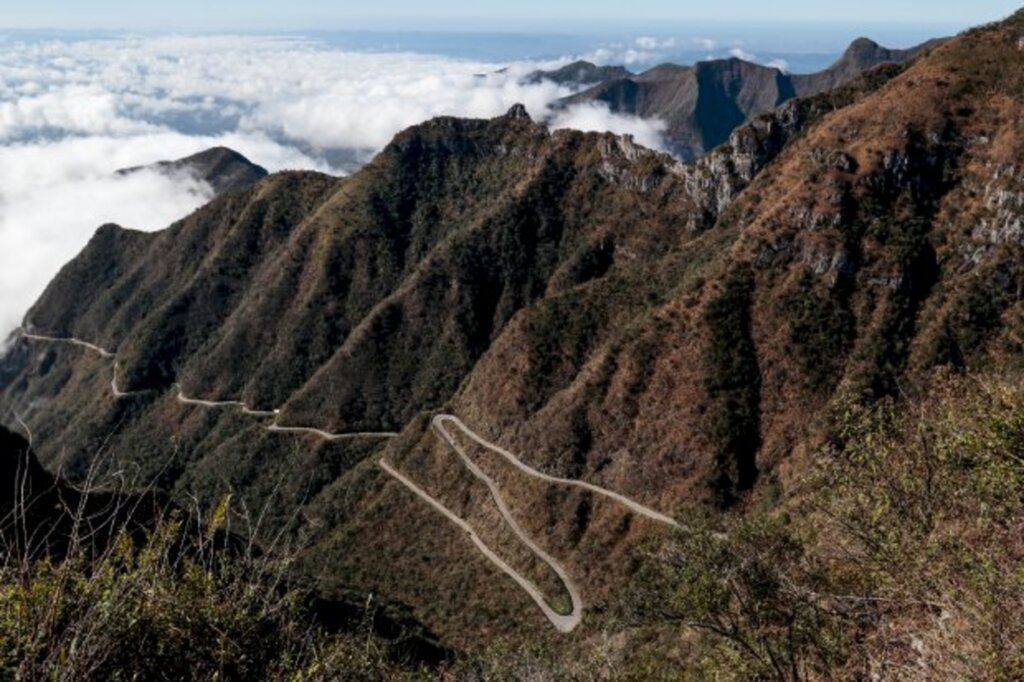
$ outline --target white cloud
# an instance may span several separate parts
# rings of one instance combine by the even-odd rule
[[[438,115],[490,117],[503,113],[514,103],[523,102],[535,118],[555,117],[551,125],[634,134],[640,144],[661,147],[660,124],[612,114],[604,107],[583,107],[552,114],[547,107],[570,91],[553,83],[521,84],[525,73],[566,63],[537,63],[498,64],[411,53],[345,51],[304,39],[273,37],[169,36],[95,40],[26,42],[8,41],[0,65],[0,334],[13,327],[60,266],[79,251],[99,224],[111,222],[146,231],[162,228],[207,200],[210,190],[190,180],[145,173],[119,179],[111,175],[114,169],[182,157],[217,144],[232,147],[272,171],[284,168],[313,168],[330,171],[329,161],[364,159],[383,146],[401,129]],[[603,55],[606,62],[639,64],[655,56],[637,43]],[[664,48],[667,39],[654,39]]]
[[[18,138],[49,130],[85,134],[128,134],[151,130],[155,127],[143,122],[130,120],[119,115],[115,96],[98,88],[72,85],[60,90],[37,95],[31,94],[6,102],[0,102],[0,139]],[[37,83],[23,84],[23,89],[31,93],[39,90],[41,86]]]
[[[324,167],[316,161],[264,137],[233,134],[218,137],[188,136],[172,131],[126,137],[98,136],[65,138],[57,141],[0,146],[0,334],[20,324],[23,313],[41,293],[54,274],[83,247],[98,226],[111,221],[126,227],[150,231],[163,228],[206,202],[213,194],[207,185],[188,177],[171,177],[153,172],[143,172],[120,178],[113,174],[119,168],[148,164],[160,159],[177,158],[220,144],[232,147],[274,169]]]
[[[757,56],[744,50],[739,47],[735,47],[729,50],[729,54],[733,57],[750,62],[757,62]]]
[[[606,104],[589,103],[570,107],[556,114],[550,122],[552,129],[570,128],[578,130],[598,132],[608,131],[621,135],[632,135],[638,144],[649,148],[665,151],[666,145],[662,134],[666,128],[666,123],[656,119],[643,120],[636,117],[622,115],[611,112]]]
[[[200,119],[204,127],[265,133],[317,148],[380,149],[397,131],[436,115],[495,116],[518,101],[537,111],[569,91],[549,82],[522,86],[518,79],[538,64],[518,64],[503,73],[496,73],[503,65],[410,53],[367,53],[336,50],[303,39],[228,37],[185,37],[45,43],[10,47],[0,68],[0,140],[16,140],[51,131],[82,134],[130,134],[162,127],[181,128]]]
[[[785,59],[779,58],[761,59],[756,55],[746,51],[739,46],[729,49],[730,56],[752,63],[760,63],[768,67],[775,68],[783,72],[789,72],[789,64]]]
[[[599,65],[614,65],[631,66],[648,65],[663,58],[662,54],[655,52],[630,48],[623,49],[619,46],[612,46],[599,48],[585,54],[581,58]]]
[[[378,70],[368,69],[363,75],[327,84],[323,90],[298,99],[281,99],[264,103],[240,121],[243,129],[268,130],[324,148],[338,147],[372,149],[380,149],[400,130],[441,114],[489,118],[502,113],[518,101],[536,114],[543,113],[549,104],[571,91],[548,81],[533,85],[523,85],[519,81],[524,71],[516,69],[501,74],[495,73],[492,65],[482,67],[493,72],[480,76],[481,64],[472,66],[424,73],[413,70],[392,72],[384,79]]]
[[[660,38],[648,36],[642,36],[635,39],[636,46],[644,50],[650,50],[669,49],[674,47],[678,44],[675,38]]]

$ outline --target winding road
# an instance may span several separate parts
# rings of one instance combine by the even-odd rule
[[[508,565],[505,561],[484,543],[468,523],[382,459],[378,464],[383,470],[426,502],[469,536],[471,540],[482,554],[517,583],[535,602],[554,627],[562,633],[572,632],[582,620],[582,601],[578,589],[559,564],[549,557],[545,561],[556,571],[568,590],[572,604],[572,612],[567,615],[557,613],[547,602],[541,591],[527,578]],[[519,536],[526,544],[541,557],[549,556],[524,535]],[[507,510],[503,509],[502,513],[509,522],[510,517],[506,516]],[[511,520],[514,528],[518,528],[518,524]]]
[[[452,424],[481,446],[496,453],[525,474],[549,483],[580,488],[614,500],[636,513],[649,519],[678,530],[686,530],[686,528],[670,517],[643,505],[623,495],[602,487],[580,480],[563,478],[549,475],[530,467],[510,452],[493,443],[486,440],[470,429],[455,415],[441,414],[434,417],[432,425],[446,442],[466,461],[469,461],[463,450],[454,440],[444,424],[448,423]]]
[[[579,588],[559,562],[539,546],[526,532],[515,518],[505,502],[497,482],[489,476],[473,461],[447,428],[450,423],[479,445],[499,455],[525,474],[548,483],[580,488],[616,501],[635,513],[676,530],[685,530],[683,526],[670,517],[611,490],[579,480],[562,478],[543,473],[527,465],[510,452],[485,439],[470,429],[456,416],[449,414],[438,414],[432,420],[432,427],[442,439],[459,457],[465,466],[474,476],[485,484],[504,521],[524,545],[557,574],[569,595],[572,607],[569,614],[559,614],[550,605],[538,588],[527,578],[513,569],[482,542],[466,521],[448,509],[439,501],[381,459],[379,463],[382,469],[441,513],[453,523],[469,534],[472,541],[485,556],[520,585],[537,604],[554,627],[565,634],[574,630],[582,620],[583,603]]]
[[[282,426],[275,422],[282,410],[258,410],[249,408],[246,404],[240,401],[213,401],[185,396],[180,384],[173,384],[177,390],[176,399],[180,404],[211,409],[235,408],[240,410],[243,414],[258,418],[275,418],[274,423],[267,426],[266,430],[275,433],[287,433],[303,435],[312,435],[326,441],[333,441],[357,439],[389,439],[400,435],[394,432],[360,432],[332,433],[312,427]],[[114,359],[116,354],[95,344],[73,337],[55,337],[27,332],[23,327],[15,331],[22,337],[33,341],[74,345],[95,353],[106,359]],[[151,393],[151,390],[135,391],[122,391],[116,382],[120,363],[115,359],[113,365],[110,388],[114,398],[118,400]]]
[[[18,329],[17,332],[23,337],[32,340],[54,343],[63,343],[80,346],[86,349],[97,353],[105,358],[113,358],[114,354],[94,344],[74,338],[63,338],[34,334],[22,329]]]
[[[519,540],[558,576],[570,598],[571,610],[568,614],[557,613],[535,584],[513,568],[485,543],[468,523],[383,459],[377,462],[383,471],[433,508],[466,534],[484,557],[512,579],[533,599],[544,615],[559,632],[570,633],[582,622],[584,606],[579,588],[559,561],[544,550],[526,533],[509,508],[496,481],[485,473],[469,456],[452,435],[449,426],[459,430],[478,445],[497,454],[524,474],[548,483],[579,488],[615,501],[637,514],[676,530],[687,529],[670,517],[621,494],[588,482],[554,476],[530,467],[509,451],[475,433],[454,414],[438,414],[432,418],[431,426],[471,473],[486,486],[503,519]],[[213,401],[185,396],[180,384],[175,384],[177,402],[184,405],[209,409],[238,409],[244,414],[258,418],[274,418],[273,422],[265,427],[270,432],[313,436],[328,442],[350,439],[392,439],[400,434],[393,432],[332,433],[313,427],[277,425],[280,409],[269,411],[252,409],[240,401]],[[107,359],[115,359],[114,353],[94,344],[75,338],[61,338],[35,334],[19,328],[20,335],[27,340],[76,345]],[[152,392],[150,391],[124,392],[116,385],[119,363],[114,360],[110,388],[116,400]]]

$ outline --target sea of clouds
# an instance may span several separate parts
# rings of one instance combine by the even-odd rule
[[[231,147],[271,171],[302,168],[342,174],[372,157],[401,129],[439,115],[489,117],[501,114],[517,101],[555,128],[568,127],[633,134],[643,145],[662,148],[661,123],[611,114],[606,107],[591,105],[556,112],[548,107],[571,91],[552,83],[522,84],[522,76],[538,68],[553,68],[567,61],[491,63],[407,52],[353,52],[301,37],[205,36],[140,36],[98,39],[23,39],[7,36],[0,44],[0,263],[0,335],[19,325],[25,312],[58,270],[82,248],[99,225],[109,222],[140,230],[160,230],[209,200],[210,188],[192,179],[146,172],[118,178],[116,169],[183,157],[218,144]],[[607,61],[630,55],[596,54]]]

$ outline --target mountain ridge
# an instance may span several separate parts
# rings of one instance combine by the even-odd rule
[[[617,78],[628,77],[631,73],[623,66],[614,66],[610,65],[600,66],[588,61],[580,59],[553,70],[537,70],[527,75],[524,80],[525,83],[536,84],[546,80],[562,85],[581,87]]]
[[[664,134],[673,152],[685,160],[694,160],[725,141],[734,129],[755,116],[768,112],[792,98],[810,96],[832,90],[867,70],[886,63],[904,63],[941,44],[943,39],[933,40],[905,50],[889,50],[866,38],[857,38],[838,60],[822,71],[811,74],[789,74],[774,66],[766,66],[737,58],[703,61],[688,67],[669,63],[658,65],[639,74],[609,80],[559,101],[563,107],[597,102],[607,106],[613,112],[666,121],[667,128]]]

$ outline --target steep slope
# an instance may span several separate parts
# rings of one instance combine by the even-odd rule
[[[279,423],[339,431],[400,429],[420,411],[443,406],[519,310],[639,261],[645,262],[714,219],[719,209],[800,129],[835,105],[822,101],[774,125],[767,119],[736,146],[691,169],[611,135],[549,132],[531,121],[520,106],[492,122],[439,119],[405,132],[359,175],[340,180],[310,173],[279,173],[242,192],[225,195],[167,230],[150,236],[105,225],[79,257],[66,267],[25,319],[29,336],[14,345],[2,363],[4,401],[27,413],[47,464],[80,477],[94,463],[105,474],[129,467],[137,477],[215,501],[226,486],[243,489],[253,508],[270,503],[263,519],[273,528],[294,523],[297,504],[332,530],[353,496],[345,490],[378,489],[381,482],[366,459],[380,441],[317,442],[316,438],[267,432],[265,419],[177,399],[236,400],[265,411],[280,407]],[[43,337],[89,339],[113,358],[82,345],[50,343]],[[640,289],[619,293],[642,306],[648,293]],[[445,497],[474,484],[463,478]],[[495,539],[496,546],[514,545],[514,539]],[[111,395],[111,372],[120,395]],[[484,601],[494,597],[485,582]]]
[[[936,364],[975,365],[990,353],[1018,352],[1020,253],[1014,234],[1020,219],[1020,176],[1013,161],[1021,152],[1021,83],[1020,16],[1010,22],[964,35],[861,100],[830,115],[785,150],[768,171],[760,174],[701,241],[729,239],[729,246],[703,267],[691,293],[680,290],[649,316],[637,318],[629,338],[597,346],[544,372],[546,395],[532,402],[528,375],[510,381],[506,368],[534,363],[546,355],[524,356],[558,334],[557,329],[604,297],[592,291],[572,291],[553,315],[540,306],[521,317],[480,363],[456,400],[457,412],[480,414],[498,434],[514,423],[513,450],[548,453],[565,468],[576,450],[572,441],[553,443],[551,423],[582,411],[590,452],[636,452],[651,477],[632,489],[690,478],[683,474],[711,451],[719,454],[710,480],[725,476],[732,494],[748,486],[753,469],[768,469],[815,429],[809,421],[832,397],[847,393],[873,400],[911,389],[915,376]],[[603,458],[595,458],[582,468],[600,471]],[[622,470],[620,489],[628,489],[630,474]],[[652,463],[660,458],[669,469],[660,472]]]
[[[45,463],[75,472],[96,459],[111,470],[128,467],[209,501],[229,487],[268,509],[268,524],[301,527],[313,544],[302,565],[330,593],[371,589],[416,606],[430,627],[472,641],[475,634],[548,627],[532,600],[481,555],[463,533],[377,467],[375,453],[468,524],[556,604],[567,599],[562,582],[507,529],[494,496],[429,425],[437,412],[456,414],[476,435],[550,476],[586,480],[683,521],[704,503],[743,509],[762,482],[785,487],[787,470],[830,433],[830,413],[851,401],[871,402],[916,391],[938,366],[959,369],[1020,356],[1024,321],[1021,229],[1024,139],[1024,14],[945,43],[908,67],[884,66],[836,91],[788,104],[734,131],[727,144],[690,166],[613,136],[545,130],[517,107],[492,122],[438,119],[403,132],[368,168],[343,181],[312,174],[275,174],[245,192],[224,196],[160,234],[142,235],[107,226],[57,278],[25,320],[38,334],[85,339],[116,352],[117,365],[80,347],[20,339],[0,365],[4,407],[15,407],[33,427]],[[663,529],[613,500],[531,475],[464,433],[453,435],[496,486],[523,530],[564,566],[591,612],[614,603],[633,566],[631,547]],[[180,403],[175,382],[190,396],[280,410],[278,422],[333,431],[402,431],[385,445],[268,432],[265,418]],[[122,390],[152,391],[115,401],[108,393],[112,368]]]
[[[701,62],[689,67],[665,63],[638,75],[629,75],[603,82],[590,89],[562,100],[563,107],[596,101],[608,106],[611,111],[664,121],[667,126],[665,135],[674,152],[684,159],[698,158],[724,142],[735,128],[754,117],[772,110],[782,103],[795,97],[804,97],[826,92],[883,63],[905,63],[942,41],[934,41],[906,50],[888,50],[867,39],[857,39],[834,65],[816,74],[792,75],[777,69],[734,58]]]
[[[239,153],[224,147],[215,147],[175,161],[162,161],[149,165],[122,169],[117,171],[118,175],[129,175],[145,169],[155,170],[165,174],[187,174],[208,184],[213,189],[215,196],[227,191],[246,188],[267,175],[267,170],[251,162]]]

